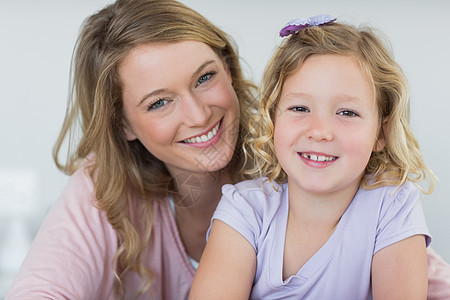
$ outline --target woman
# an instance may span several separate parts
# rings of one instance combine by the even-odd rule
[[[173,0],[147,0],[125,1],[118,0],[86,20],[77,42],[73,64],[73,94],[62,130],[54,150],[55,160],[59,168],[72,176],[66,189],[47,217],[8,296],[12,299],[32,296],[78,299],[142,298],[167,299],[187,299],[194,272],[193,263],[199,260],[205,244],[205,235],[213,212],[221,196],[221,185],[242,180],[239,170],[244,164],[241,150],[242,136],[248,130],[242,126],[250,116],[250,106],[255,100],[254,86],[243,78],[238,57],[227,35],[193,10]],[[65,165],[61,164],[58,157],[67,138],[72,149]],[[81,126],[81,139],[77,141],[75,130]]]
[[[237,55],[227,35],[194,11],[173,0],[120,0],[86,19],[77,43],[73,64],[73,95],[59,139],[55,146],[54,157],[59,168],[71,175],[71,180],[45,220],[6,299],[52,298],[91,299],[141,298],[146,299],[187,299],[196,264],[204,248],[206,232],[213,212],[221,196],[221,185],[243,180],[240,169],[246,167],[241,150],[243,136],[247,131],[246,125],[254,100],[254,86],[243,78]],[[58,160],[68,141],[69,155],[65,165]]]

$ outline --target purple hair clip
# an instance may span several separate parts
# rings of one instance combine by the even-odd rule
[[[320,14],[322,15],[318,15],[305,19],[295,19],[287,23],[281,30],[279,34],[282,37],[288,36],[305,28],[313,26],[317,26],[333,22],[337,19],[332,16],[324,14]]]

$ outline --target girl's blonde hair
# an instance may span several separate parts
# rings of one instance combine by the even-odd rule
[[[130,271],[136,271],[143,279],[143,292],[150,287],[152,272],[141,263],[141,255],[150,237],[152,225],[152,201],[166,197],[174,188],[171,177],[164,164],[156,158],[138,141],[128,142],[123,131],[122,87],[119,78],[118,67],[130,51],[138,45],[152,43],[173,43],[186,40],[198,41],[209,45],[227,65],[231,73],[233,86],[240,102],[240,133],[233,157],[227,169],[235,182],[242,179],[240,171],[244,164],[244,158],[241,150],[244,135],[248,132],[247,126],[251,111],[249,107],[255,103],[254,85],[244,79],[237,51],[228,36],[198,13],[182,4],[172,0],[119,0],[86,19],[83,25],[73,54],[71,95],[62,129],[53,150],[53,157],[58,168],[71,175],[84,162],[88,161],[90,173],[94,180],[96,203],[97,207],[104,212],[118,236],[118,247],[113,264],[116,281],[116,288],[124,294],[123,283],[124,275]],[[67,157],[65,163],[60,162],[59,155],[67,141],[68,146]],[[129,203],[132,197],[141,201]],[[81,133],[79,140],[76,133]]]
[[[266,176],[271,180],[282,182],[287,181],[287,176],[281,167],[275,155],[273,138],[275,114],[283,86],[287,78],[297,70],[309,56],[330,54],[345,55],[355,57],[372,82],[375,91],[379,116],[379,134],[383,136],[386,144],[383,150],[377,152],[373,152],[366,168],[362,183],[363,187],[371,189],[382,186],[391,185],[400,185],[409,180],[416,183],[429,178],[429,189],[423,192],[431,193],[434,185],[434,175],[425,164],[419,149],[418,143],[411,129],[409,121],[410,117],[409,96],[406,79],[400,67],[394,60],[388,49],[371,28],[357,28],[353,26],[334,22],[324,25],[306,28],[286,38],[275,52],[265,69],[260,89],[261,99],[259,110],[259,118],[250,120],[250,133],[244,144],[244,152],[255,162],[254,167],[247,170],[245,174],[252,177]]]

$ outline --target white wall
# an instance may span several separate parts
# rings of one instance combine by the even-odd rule
[[[57,198],[68,179],[55,168],[51,158],[51,150],[64,117],[68,86],[69,65],[73,46],[81,23],[84,18],[111,1],[103,0],[44,0],[36,1],[30,0],[16,1],[0,0],[0,216],[0,299],[6,289],[38,227],[49,207]],[[255,81],[259,79],[264,66],[276,44],[280,42],[277,32],[289,20],[300,17],[306,17],[321,13],[331,14],[342,20],[356,24],[365,23],[370,24],[384,31],[389,37],[396,57],[408,77],[411,88],[413,128],[420,143],[426,161],[440,179],[437,189],[433,195],[424,197],[423,204],[429,227],[433,235],[432,247],[450,262],[450,154],[450,98],[449,85],[450,57],[447,53],[450,46],[450,36],[447,31],[450,2],[445,0],[357,1],[319,1],[285,0],[278,1],[238,0],[217,1],[213,3],[209,0],[182,0],[188,5],[197,10],[236,39],[248,73]]]

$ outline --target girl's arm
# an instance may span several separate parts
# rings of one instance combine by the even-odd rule
[[[414,235],[384,248],[380,250],[373,256],[372,265],[372,290],[374,299],[426,299],[427,295],[427,260],[425,239],[423,235]]]
[[[248,299],[249,297],[256,269],[256,254],[254,248],[244,237],[231,227],[225,223],[219,220],[214,220],[212,226],[207,244],[204,251],[195,275],[190,295],[190,299],[194,300],[201,299]]]

